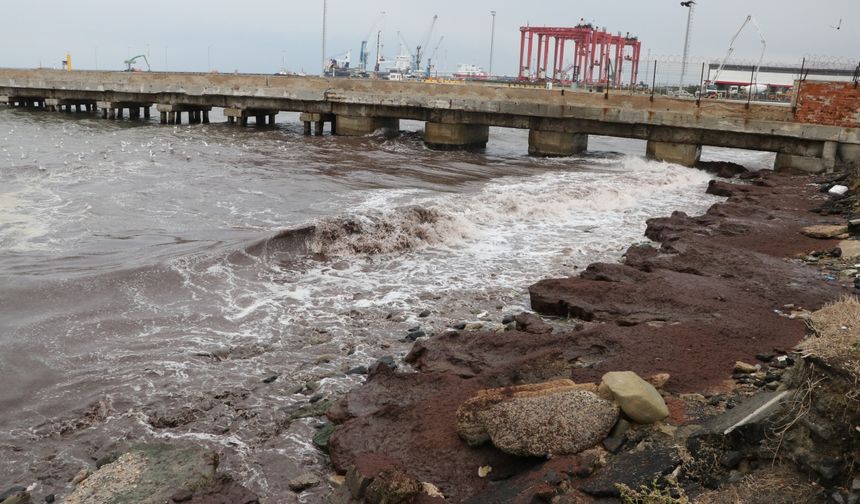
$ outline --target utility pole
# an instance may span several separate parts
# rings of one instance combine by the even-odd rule
[[[494,46],[495,24],[496,16],[497,12],[494,10],[490,12],[492,17],[491,39],[490,52],[490,58],[488,72],[488,76],[492,77],[493,58],[494,52]]]
[[[327,0],[323,0],[323,10],[322,33],[322,61],[323,65],[322,70],[323,75],[325,75],[326,63],[327,65],[326,56],[326,41],[327,19]]]
[[[688,15],[682,60],[682,65],[679,86],[679,90],[683,89],[686,70],[688,62],[691,29],[694,9],[696,2],[695,0],[688,0],[680,2],[680,6],[688,8]]]

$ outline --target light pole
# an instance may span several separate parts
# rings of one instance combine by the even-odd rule
[[[493,62],[494,44],[495,24],[496,16],[497,12],[494,10],[490,12],[492,17],[491,39],[490,52],[490,58],[488,72],[488,76],[492,77],[492,68]]]
[[[327,0],[323,0],[323,10],[322,33],[322,61],[323,65],[322,70],[323,75],[325,75],[326,65],[326,40],[327,18]]]
[[[695,0],[680,1],[680,6],[688,8],[688,15],[682,60],[682,65],[679,86],[679,90],[683,89],[686,70],[688,62],[688,57],[693,13],[696,2]]]

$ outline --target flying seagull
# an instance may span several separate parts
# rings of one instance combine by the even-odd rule
[[[840,18],[837,25],[836,26],[832,26],[831,24],[830,28],[832,28],[838,31],[839,30],[841,29],[841,25],[842,19]]]

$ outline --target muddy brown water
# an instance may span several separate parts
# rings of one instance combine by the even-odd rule
[[[527,131],[492,129],[487,150],[477,153],[433,152],[422,146],[421,123],[403,121],[399,137],[304,137],[296,115],[281,114],[275,130],[240,129],[223,124],[164,126],[148,121],[105,121],[88,114],[61,114],[0,108],[0,425],[0,487],[35,484],[34,495],[68,493],[70,476],[99,458],[140,440],[201,444],[223,452],[224,467],[267,502],[316,501],[322,489],[296,496],[286,488],[290,478],[308,471],[326,472],[326,458],[310,444],[320,419],[287,420],[296,407],[339,394],[364,380],[343,372],[391,354],[398,363],[411,344],[401,341],[412,326],[436,333],[457,322],[484,318],[498,324],[503,315],[528,309],[528,285],[542,278],[572,275],[591,262],[617,260],[630,243],[644,241],[645,219],[679,210],[699,214],[718,199],[703,193],[710,176],[697,170],[643,160],[643,142],[593,136],[588,154],[552,160],[527,157]],[[758,169],[773,161],[769,154],[710,149],[705,158],[736,161]]]

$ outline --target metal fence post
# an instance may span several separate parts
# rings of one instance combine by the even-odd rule
[[[654,97],[656,81],[657,61],[655,58],[654,63],[654,67],[652,77],[652,83],[650,99],[653,103]]]

